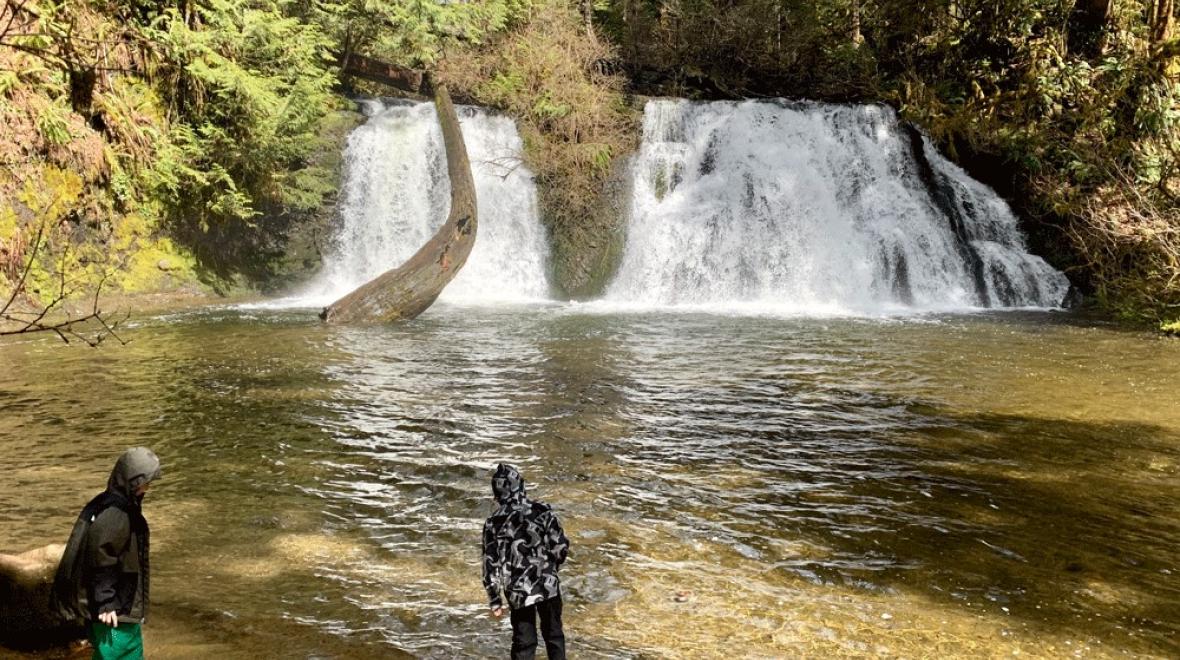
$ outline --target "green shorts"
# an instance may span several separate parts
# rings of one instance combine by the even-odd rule
[[[144,656],[141,625],[136,623],[121,623],[115,628],[96,621],[91,621],[89,627],[89,640],[93,648],[92,660],[143,660]]]

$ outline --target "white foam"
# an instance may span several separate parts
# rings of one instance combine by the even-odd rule
[[[984,307],[1053,307],[1060,304],[1069,287],[1064,276],[1027,251],[1013,214],[1003,200],[923,144],[924,153],[962,225],[960,233],[923,184],[910,142],[893,111],[887,107],[761,102],[694,103],[681,100],[653,100],[646,105],[643,142],[632,171],[634,192],[624,258],[605,298],[614,303],[653,308],[710,309],[732,313],[784,315],[884,315],[932,311],[967,311]]]
[[[368,121],[350,134],[345,152],[345,174],[340,207],[341,222],[318,279],[298,295],[264,304],[280,307],[323,307],[411,257],[445,221],[449,205],[450,188],[441,133],[432,103],[367,103]],[[540,222],[533,175],[519,161],[522,144],[512,120],[476,108],[459,107],[460,122],[473,171],[478,205],[478,226],[475,244],[466,264],[439,299],[464,304],[484,304],[544,300],[550,295],[546,274],[549,249]]]

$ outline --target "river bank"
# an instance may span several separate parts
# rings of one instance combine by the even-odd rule
[[[66,300],[47,314],[43,320],[50,325],[77,318],[88,317],[97,310],[107,322],[113,325],[115,331],[129,323],[140,323],[145,318],[164,314],[197,310],[216,306],[254,303],[265,299],[261,294],[254,292],[241,292],[230,294],[217,293],[211,289],[190,285],[174,289],[148,292],[132,293],[125,292],[102,294],[96,299],[92,297],[82,297]],[[101,331],[101,326],[92,320],[75,325],[76,330],[83,334]],[[28,324],[17,321],[0,324],[0,332],[15,332]],[[13,305],[13,311],[40,309],[34,306],[18,304]],[[13,341],[19,336],[31,337],[31,335],[12,335],[8,340]],[[27,312],[17,318],[29,319]]]

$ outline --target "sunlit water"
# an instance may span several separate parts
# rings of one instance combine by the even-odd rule
[[[1180,647],[1180,343],[1048,313],[925,317],[910,320],[738,318],[706,314],[615,313],[555,305],[496,309],[441,306],[400,327],[324,327],[309,310],[207,310],[139,320],[127,346],[65,347],[49,338],[0,343],[0,551],[14,551],[65,540],[73,515],[103,485],[113,459],[127,445],[150,444],[164,460],[164,477],[145,505],[153,530],[153,615],[145,629],[151,657],[445,657],[507,656],[509,628],[488,618],[479,581],[479,527],[490,510],[489,471],[498,460],[519,464],[537,496],[555,505],[574,544],[563,577],[573,658],[906,656],[1177,656]]]

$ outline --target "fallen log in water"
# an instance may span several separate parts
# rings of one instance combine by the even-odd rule
[[[471,169],[457,116],[446,88],[440,85],[435,92],[435,104],[442,130],[451,188],[451,205],[447,221],[423,247],[402,265],[379,276],[324,309],[319,317],[330,323],[387,322],[412,319],[427,309],[466,262],[475,241],[477,220],[476,198]]]

